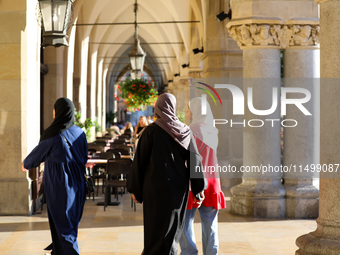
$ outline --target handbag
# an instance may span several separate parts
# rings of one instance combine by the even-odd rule
[[[86,193],[89,197],[92,193],[94,193],[95,188],[94,187],[93,179],[91,177],[86,175],[87,174],[84,174],[86,186]]]
[[[89,176],[86,175],[86,171],[84,171],[84,175],[86,188],[86,195],[90,196],[95,191],[93,179]],[[82,168],[82,164],[79,163],[76,157],[74,157],[74,155],[72,151],[71,147],[68,142],[64,135],[61,134],[65,142],[69,148],[73,156],[76,160],[77,164]]]
[[[144,131],[145,130],[145,126],[136,136],[134,139],[134,146],[136,150],[139,140],[139,139]]]

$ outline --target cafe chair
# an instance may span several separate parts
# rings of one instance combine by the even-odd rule
[[[105,145],[91,144],[93,143],[89,144],[88,145],[88,150],[95,150],[97,153],[97,151],[104,152],[105,148]]]
[[[97,152],[97,150],[95,149],[88,149],[88,156],[89,156],[93,157],[91,156]]]
[[[105,177],[106,171],[105,173],[106,166],[107,165],[103,163],[99,163],[95,165],[92,170],[92,176],[91,176],[94,181],[95,188],[97,189],[97,195],[98,197],[99,184],[99,180],[102,179],[102,193],[104,193],[104,187],[106,179]],[[100,153],[96,153],[92,155],[92,159],[104,159],[115,158],[115,157],[114,153],[108,152],[102,152]]]
[[[107,140],[105,139],[103,140],[96,140],[92,143],[90,144],[105,146],[107,145]]]
[[[123,135],[120,135],[118,139],[125,139],[130,140],[131,138],[131,136],[126,134],[121,134]]]
[[[119,159],[119,160],[111,158],[112,159],[108,159],[106,167],[106,178],[105,191],[104,206],[104,210],[105,212],[107,206],[110,199],[111,193],[111,187],[118,189],[119,187],[124,188],[126,187],[126,176],[130,171],[132,164],[132,159]],[[116,191],[116,196],[118,202],[118,195]],[[115,177],[117,178],[115,179],[111,179]],[[123,180],[121,177],[124,176]]]
[[[122,154],[120,155],[131,155],[130,153],[130,149],[120,148],[121,147],[117,147],[115,148],[109,149],[110,152],[118,152]]]
[[[120,148],[128,150],[132,152],[133,150],[134,149],[130,146],[129,146],[122,144],[115,144],[111,146],[111,150],[112,149]]]
[[[114,154],[114,158],[117,159],[121,159],[121,154],[122,156],[121,152],[113,150],[114,149],[110,149],[105,152],[113,153]]]
[[[127,143],[127,139],[123,138],[125,139],[117,139],[113,140],[113,143],[111,144],[126,144]]]
[[[105,141],[107,144],[109,142],[110,138],[106,137],[96,137],[96,140],[93,142],[101,142]]]

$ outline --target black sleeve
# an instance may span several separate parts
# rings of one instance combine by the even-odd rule
[[[201,155],[199,154],[195,140],[192,134],[191,135],[190,144],[188,154],[189,159],[187,160],[188,164],[188,168],[190,172],[190,176],[191,190],[196,198],[199,200],[201,200],[199,193],[206,189],[207,187],[207,182],[203,171],[197,171],[197,168],[202,170],[202,164]]]
[[[128,176],[127,181],[127,188],[128,192],[134,194],[138,202],[143,203],[143,192],[144,174],[149,163],[151,155],[152,145],[152,137],[149,133],[146,128],[144,132],[141,135],[135,152],[131,170]]]

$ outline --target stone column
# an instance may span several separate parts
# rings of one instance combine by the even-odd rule
[[[177,88],[177,93],[176,97],[177,103],[177,116],[181,118],[182,122],[185,118],[185,109],[187,106],[185,102],[185,98],[184,91],[185,85],[187,82],[187,78],[180,77],[178,81]]]
[[[80,53],[81,57],[81,61],[80,65],[81,65],[80,72],[80,76],[79,95],[79,101],[80,109],[77,110],[81,112],[81,121],[84,122],[87,117],[87,80],[88,60],[89,40],[88,36],[87,38],[82,41],[82,45]]]
[[[273,171],[268,173],[256,172],[243,173],[242,183],[236,186],[231,189],[231,212],[238,214],[263,218],[283,218],[285,215],[285,189],[281,183],[282,173]],[[253,167],[270,166],[274,168],[280,166],[280,107],[278,103],[275,111],[269,115],[263,116],[256,115],[252,113],[246,108],[244,118],[245,123],[243,130],[243,166],[251,168]],[[245,48],[243,52],[244,76],[243,93],[249,97],[248,88],[253,88],[253,105],[255,109],[262,110],[270,109],[276,96],[277,103],[278,101],[278,93],[273,97],[273,88],[280,92],[280,51],[278,48],[260,47],[262,46]],[[251,127],[247,122],[252,119],[262,120],[265,124],[261,127]],[[269,122],[265,119],[273,119],[277,121]],[[262,125],[254,122],[250,125]]]
[[[320,63],[321,71],[320,103],[321,107],[320,116],[320,165],[340,164],[340,155],[339,151],[340,145],[340,122],[339,113],[340,103],[339,99],[340,89],[339,85],[340,63],[340,49],[339,47],[340,33],[339,27],[340,19],[339,13],[340,9],[340,1],[332,0],[320,1],[320,25],[322,32],[320,35],[320,53],[321,59]],[[317,220],[317,227],[316,231],[310,233],[299,237],[295,242],[300,249],[296,251],[296,255],[317,255],[322,254],[333,255],[340,254],[340,226],[339,222],[340,216],[340,205],[339,201],[340,187],[340,172],[339,171],[331,173],[329,171],[320,173],[319,208],[319,216]]]
[[[177,95],[177,91],[178,85],[176,82],[172,82],[168,87],[169,91],[169,93],[173,94],[176,98]]]
[[[284,127],[284,155],[283,159],[284,165],[288,167],[293,166],[298,167],[297,172],[293,171],[284,173],[284,186],[286,190],[286,217],[291,218],[314,218],[318,217],[319,195],[318,189],[313,184],[313,177],[319,178],[314,172],[304,170],[307,166],[310,170],[312,163],[316,166],[319,162],[320,130],[319,131],[320,118],[319,114],[320,102],[320,89],[319,85],[320,79],[320,52],[318,46],[310,47],[296,46],[284,50],[284,87],[293,87],[304,88],[311,92],[312,97],[310,101],[304,105],[312,115],[306,116],[294,105],[288,105],[285,119],[295,119],[299,124],[295,127]],[[290,93],[288,98],[301,98],[301,94],[297,93]],[[303,170],[301,172],[298,166],[302,166]]]
[[[222,1],[216,0],[212,0],[208,1],[205,1],[205,25],[204,52],[201,57],[204,63],[203,76],[205,78],[242,78],[242,52],[233,39],[228,34],[228,33],[224,25],[230,20],[226,19],[222,22],[218,22],[216,19],[216,13],[220,10],[226,9]]]
[[[64,53],[65,47],[60,47],[56,48],[51,46],[44,48],[44,62],[47,66],[49,71],[44,77],[44,108],[43,125],[45,130],[53,121],[53,115],[52,113],[54,108],[54,104],[58,98],[66,96],[66,90],[64,90],[64,79],[66,75],[64,77],[64,64],[67,64],[64,61]]]
[[[96,118],[96,111],[97,103],[96,92],[98,88],[97,83],[97,69],[98,65],[97,52],[93,52],[95,53],[92,53],[91,62],[91,86],[90,105],[91,113],[90,118],[93,120],[97,119]],[[99,71],[98,74],[99,76]]]
[[[107,103],[107,98],[106,94],[108,90],[107,79],[108,69],[104,69],[103,73],[102,74],[102,97],[101,95],[102,105],[101,115],[102,125],[103,131],[105,131],[106,121],[106,117],[107,107],[106,109]]]
[[[103,125],[102,114],[104,104],[102,100],[108,97],[103,96],[103,60],[100,60],[99,64],[98,65],[98,74],[97,85],[98,83],[97,90],[97,102],[96,107],[97,107],[96,111],[96,115],[98,119],[98,124],[99,122],[101,126],[104,131],[106,127],[106,124]],[[114,100],[115,105],[116,104],[116,100]],[[110,127],[112,124],[113,123],[110,123]],[[115,106],[114,109],[117,109]]]
[[[253,90],[258,89],[254,93],[254,103],[255,109],[269,109],[271,102],[271,90],[275,87],[279,93],[281,87],[280,80],[281,75],[280,68],[280,49],[285,49],[297,46],[315,47],[318,43],[318,20],[314,18],[310,20],[299,20],[299,24],[292,25],[290,22],[278,24],[273,19],[263,20],[257,24],[239,20],[228,23],[228,30],[231,36],[244,51],[244,95],[248,87],[253,87]],[[236,213],[246,215],[252,215],[256,217],[272,217],[276,218],[285,216],[285,191],[281,182],[282,173],[281,168],[276,172],[261,174],[251,174],[247,173],[243,175],[243,183],[232,189],[231,210]],[[267,124],[260,128],[254,128],[247,125],[244,129],[244,166],[259,166],[265,165],[275,167],[280,167],[280,112],[279,107],[270,116],[266,114],[265,118],[250,114],[246,111],[245,120],[254,119],[275,119],[275,122],[264,122]],[[315,13],[315,5],[305,6],[310,9],[310,19]],[[243,15],[243,12],[236,12],[236,19],[238,15]],[[239,11],[244,7],[240,1]],[[268,2],[268,5],[277,4],[273,2]],[[308,26],[304,24],[312,24]]]
[[[203,68],[203,73],[204,82],[214,87],[215,84],[230,84],[232,78],[242,78],[243,74],[242,51],[235,41],[229,35],[225,26],[229,21],[229,18],[221,22],[216,20],[216,14],[223,10],[228,12],[227,1],[211,0],[205,2],[204,14],[205,20],[204,52],[201,57],[204,63]],[[242,126],[236,126],[233,128],[227,125],[217,125],[219,132],[219,143],[217,151],[217,157],[220,166],[235,166],[238,170],[243,163],[242,146],[243,133]],[[229,119],[229,111],[232,104],[231,98],[224,98],[222,95],[222,101],[223,107],[213,107],[213,102],[209,102],[214,114],[214,118]],[[221,187],[228,189],[235,185],[240,183],[241,179],[235,177],[233,173],[222,172],[220,175]],[[197,90],[195,94],[199,95],[202,91]]]
[[[190,100],[191,88],[194,87],[190,85],[193,83],[193,79],[191,78],[180,78],[179,83],[181,87],[181,92],[180,92],[182,95],[181,99],[183,102],[183,104],[180,109],[182,109],[184,116],[184,123],[188,125],[190,125],[190,121],[187,115],[188,104]]]
[[[32,211],[32,189],[31,180],[28,173],[22,172],[21,167],[22,161],[38,142],[40,137],[40,34],[40,28],[37,24],[35,16],[35,5],[30,1],[26,1],[14,2],[10,0],[1,0],[0,5],[0,82],[1,91],[0,98],[0,203],[0,215],[29,215]],[[0,248],[2,253],[6,254],[10,251],[4,247]]]

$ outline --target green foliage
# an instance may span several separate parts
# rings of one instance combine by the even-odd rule
[[[106,123],[109,123],[111,125],[113,123],[115,118],[117,117],[118,113],[118,112],[113,113],[112,111],[108,112],[106,114]]]
[[[158,93],[153,82],[142,78],[143,79],[132,79],[134,80],[127,79],[123,82],[119,83],[118,89],[120,89],[121,95],[125,102],[127,106],[127,110],[133,112],[141,110],[144,110],[146,106],[150,105],[154,105],[158,97],[157,95]]]
[[[78,113],[75,107],[75,120],[74,124],[83,129],[86,135],[88,141],[91,137],[91,129],[94,125],[95,127],[95,121],[92,121],[91,118],[87,118],[83,124],[81,121],[81,113],[79,110]]]
[[[96,119],[93,123],[95,127],[95,132],[97,133],[101,131],[101,126],[99,124],[98,120]]]
[[[84,127],[84,124],[80,122],[81,118],[81,112],[79,111],[77,111],[76,107],[75,110],[75,120],[74,124],[79,127],[82,128]]]
[[[182,110],[178,110],[177,112],[177,116],[180,121],[184,123],[185,123],[185,111],[183,108]]]

